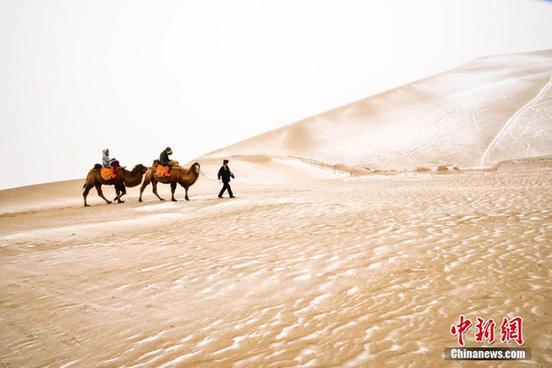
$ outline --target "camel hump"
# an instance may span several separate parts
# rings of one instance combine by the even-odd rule
[[[93,168],[95,170],[101,169],[103,166],[101,164],[97,163],[96,163]]]

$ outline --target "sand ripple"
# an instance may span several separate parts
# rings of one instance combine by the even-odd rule
[[[118,225],[103,222],[98,211],[75,222],[52,218],[52,226],[63,229],[70,226],[74,236],[41,228],[40,237],[24,230],[0,239],[0,323],[0,367],[89,366],[120,367],[232,366],[236,367],[347,366],[445,367],[443,349],[456,343],[447,330],[459,315],[494,317],[495,321],[518,313],[526,319],[525,338],[539,366],[552,365],[552,258],[552,176],[546,172],[532,175],[467,175],[382,179],[375,178],[358,183],[340,180],[287,188],[241,189],[241,197],[231,202],[201,197],[191,202],[130,204],[116,208],[122,215]],[[484,366],[511,366],[503,362]],[[158,219],[157,213],[173,214]]]

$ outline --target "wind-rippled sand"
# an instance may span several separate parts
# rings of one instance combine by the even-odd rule
[[[531,173],[430,175],[332,179],[305,185],[256,187],[235,185],[238,199],[218,200],[214,185],[191,187],[191,202],[163,203],[148,196],[144,204],[137,203],[135,190],[125,204],[104,206],[91,194],[94,207],[86,209],[72,205],[0,215],[0,367],[156,367],[205,366],[244,367],[341,366],[430,367],[453,366],[519,366],[511,362],[444,362],[443,349],[457,344],[449,329],[461,313],[474,320],[478,316],[501,321],[504,316],[523,316],[526,347],[532,348],[534,360],[523,366],[552,366],[552,170]],[[465,337],[468,345],[475,346],[473,327]],[[75,202],[79,201],[79,184],[75,185]],[[513,346],[497,342],[493,346]]]

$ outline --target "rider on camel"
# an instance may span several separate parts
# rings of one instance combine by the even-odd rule
[[[165,175],[169,176],[170,164],[171,166],[171,161],[169,157],[173,153],[170,147],[165,148],[161,153],[159,159],[160,164],[165,167]]]

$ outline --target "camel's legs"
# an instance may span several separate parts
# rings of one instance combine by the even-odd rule
[[[159,196],[157,192],[157,181],[152,180],[152,190],[155,195],[160,199],[158,200],[164,201],[164,199]]]
[[[148,185],[150,184],[151,180],[146,176],[140,188],[139,202],[142,202],[142,196],[143,192]]]
[[[172,201],[178,201],[175,198],[174,193],[175,195],[175,191],[177,187],[177,183],[175,182],[174,182],[170,184],[172,197],[171,198]]]
[[[126,192],[126,187],[123,185],[121,189],[122,190],[122,194],[119,197],[119,203],[123,203],[125,202],[120,199],[125,195],[126,195],[127,191]]]
[[[126,194],[126,187],[123,185],[120,186],[116,185],[115,184],[116,196],[113,201],[117,201],[119,203],[123,203],[125,202],[120,199]]]
[[[188,201],[189,201],[188,192],[188,187],[184,187],[185,189],[185,200]]]
[[[83,193],[84,202],[84,206],[86,207],[90,206],[87,203],[87,196],[89,192],[93,186],[94,185],[85,184],[85,187]]]
[[[96,184],[95,185],[96,189],[99,196],[107,202],[105,203],[111,204],[109,203],[113,203],[104,197],[106,196],[104,196],[101,188],[101,184],[100,183]]]

